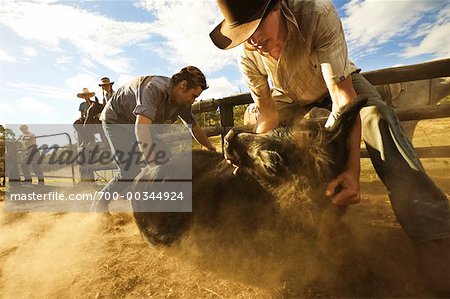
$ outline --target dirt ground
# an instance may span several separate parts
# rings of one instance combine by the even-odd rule
[[[7,213],[4,209],[4,188],[0,200],[0,298],[59,298],[63,297],[84,298],[128,298],[143,297],[166,298],[249,298],[294,297],[312,298],[345,297],[430,297],[431,293],[426,289],[415,265],[416,261],[412,247],[393,215],[385,189],[376,176],[368,159],[362,159],[362,186],[363,198],[360,204],[352,207],[345,217],[353,233],[354,256],[347,256],[347,265],[336,270],[335,264],[317,264],[301,247],[301,242],[290,247],[291,251],[284,256],[279,254],[285,248],[278,248],[280,244],[269,244],[258,251],[245,251],[252,247],[247,244],[230,242],[221,247],[209,248],[209,253],[201,250],[203,238],[197,236],[171,248],[152,247],[143,240],[131,216],[126,214],[114,214],[111,220],[88,213]],[[448,145],[450,119],[422,122],[418,129],[415,144],[422,146],[437,145]],[[426,169],[435,181],[446,193],[450,194],[450,159],[446,158],[422,160]],[[301,257],[292,258],[296,247]],[[289,239],[281,244],[289,244]],[[271,247],[276,254],[270,252]]]

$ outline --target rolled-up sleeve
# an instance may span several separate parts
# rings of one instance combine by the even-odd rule
[[[148,84],[140,84],[138,87],[136,97],[136,106],[132,113],[135,115],[142,115],[154,121],[156,116],[157,111],[158,103],[161,97],[156,87],[150,83]]]
[[[331,4],[329,10],[324,14],[320,14],[318,17],[316,30],[314,34],[313,47],[317,54],[321,68],[323,77],[327,85],[332,85],[342,81],[357,68],[350,62],[348,55],[348,51],[343,29],[340,19],[336,11]]]
[[[247,85],[249,87],[251,95],[254,101],[257,101],[271,98],[271,93],[270,88],[268,82],[268,78],[267,73],[264,73],[263,66],[258,67],[258,62],[254,52],[244,48],[240,61],[240,68]]]

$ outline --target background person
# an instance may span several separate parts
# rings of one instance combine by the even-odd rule
[[[44,185],[44,175],[40,163],[38,162],[41,155],[37,150],[36,137],[32,132],[30,132],[27,125],[21,125],[20,128],[22,135],[19,136],[18,141],[22,143],[23,147],[23,153],[24,161],[20,162],[21,167],[24,177],[24,183],[32,184],[32,179],[29,167],[30,163],[34,173],[38,179],[38,185]]]
[[[108,77],[104,77],[100,79],[102,80],[101,81],[98,86],[102,88],[103,97],[103,101],[102,103],[104,107],[106,104],[111,98],[114,92],[112,86],[114,83],[113,81],[112,83]]]
[[[77,94],[77,98],[85,99],[79,106],[80,116],[81,117],[74,122],[74,127],[77,132],[78,136],[79,144],[81,146],[91,145],[95,143],[95,139],[94,134],[91,127],[85,124],[100,124],[100,121],[97,116],[103,109],[98,101],[97,97],[95,97],[95,101],[89,100],[95,96],[95,92],[90,92],[88,88],[83,88],[82,92]]]

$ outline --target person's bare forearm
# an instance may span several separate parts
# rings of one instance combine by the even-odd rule
[[[279,123],[278,113],[276,116],[272,116],[268,118],[270,119],[262,119],[258,124],[256,129],[256,133],[264,133],[269,131],[277,127]]]
[[[206,148],[211,151],[215,151],[215,147],[210,143],[209,139],[206,134],[204,130],[197,124],[193,126],[192,130],[192,134],[196,141]]]
[[[360,202],[360,185],[359,181],[360,171],[360,151],[361,129],[361,121],[358,116],[352,128],[349,136],[346,141],[347,147],[347,160],[344,171],[329,183],[326,190],[326,194],[335,205],[343,205],[356,204]],[[333,110],[337,112],[354,102],[357,96],[352,84],[352,77],[348,76],[345,80],[334,85],[328,86],[333,102]],[[338,191],[337,186],[340,186],[342,190]]]
[[[358,116],[353,126],[347,141],[348,156],[345,171],[347,171],[354,177],[359,179],[360,169],[360,153],[361,131],[361,121],[359,116]],[[348,76],[345,80],[335,85],[330,86],[329,88],[336,110],[340,110],[346,106],[353,104],[357,96],[352,83],[352,77]]]
[[[139,148],[146,162],[149,164],[153,158],[151,150],[152,148],[152,137],[151,130],[150,125],[151,127],[152,122],[149,118],[139,115],[138,115],[136,120],[135,127],[135,131],[136,137],[139,143]]]
[[[355,119],[355,123],[352,128],[349,137],[347,141],[348,151],[348,156],[346,165],[345,169],[351,173],[355,178],[359,178],[360,174],[360,161],[361,129],[361,120],[359,116]]]
[[[272,98],[264,100],[256,101],[256,106],[258,107],[259,119],[258,124],[256,128],[256,133],[264,133],[269,131],[279,126],[279,115],[274,102]]]

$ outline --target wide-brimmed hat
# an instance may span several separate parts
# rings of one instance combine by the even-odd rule
[[[95,94],[95,92],[90,92],[88,88],[83,88],[82,92],[77,94],[77,97],[82,98],[83,98],[83,99],[87,97],[90,98],[94,96]]]
[[[264,15],[270,4],[271,0],[218,0],[219,9],[224,17],[224,19],[210,34],[210,38],[217,47],[221,49],[229,49],[237,46],[247,40],[257,29]]]
[[[111,84],[112,86],[114,83],[113,81],[112,83],[108,77],[104,77],[102,78],[101,79],[101,83],[97,84],[101,87],[103,85]]]

